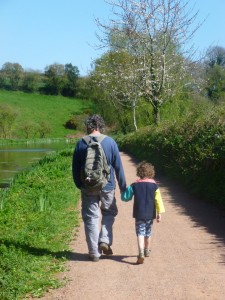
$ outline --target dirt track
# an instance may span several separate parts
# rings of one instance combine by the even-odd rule
[[[133,300],[151,299],[156,300],[168,299],[173,300],[190,300],[201,299],[220,300],[225,299],[225,214],[193,197],[179,187],[163,178],[156,178],[159,184],[166,211],[162,216],[162,223],[154,223],[151,256],[145,260],[143,265],[136,265],[137,246],[132,215],[132,207],[133,201],[126,203],[120,201],[119,191],[117,191],[117,200],[119,211],[114,227],[114,240],[113,247],[114,255],[109,258],[102,258],[98,263],[88,261],[84,231],[82,222],[76,239],[71,246],[73,250],[68,265],[69,271],[63,275],[70,279],[66,286],[57,290],[52,290],[41,300],[80,300],[99,299],[120,300],[124,299]],[[122,153],[122,158],[128,185],[135,180],[135,165],[130,157]]]

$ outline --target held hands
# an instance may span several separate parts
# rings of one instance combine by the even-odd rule
[[[156,219],[158,224],[161,220],[161,214],[157,214]]]

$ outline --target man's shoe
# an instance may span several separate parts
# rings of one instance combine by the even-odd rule
[[[103,253],[103,254],[108,255],[112,255],[113,253],[112,249],[111,248],[108,244],[104,243],[100,243],[99,246],[100,253],[104,252]]]
[[[113,252],[110,246],[108,246],[108,250],[103,250],[103,254],[108,255],[113,255]]]
[[[139,254],[139,256],[137,258],[137,264],[143,264],[144,262],[144,255],[143,254]]]
[[[99,257],[91,255],[89,255],[89,260],[93,262],[98,262],[99,261]]]

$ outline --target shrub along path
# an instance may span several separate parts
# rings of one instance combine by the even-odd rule
[[[97,263],[88,261],[84,231],[82,222],[77,236],[71,246],[73,252],[68,263],[68,271],[60,276],[69,278],[67,285],[57,290],[50,290],[42,300],[77,300],[106,299],[121,300],[152,299],[156,300],[167,299],[180,300],[207,299],[224,300],[225,289],[225,213],[191,196],[181,188],[163,178],[156,178],[159,184],[167,213],[162,215],[162,223],[154,223],[151,256],[145,260],[143,265],[136,265],[137,246],[132,215],[132,207],[133,201],[126,203],[120,201],[120,195],[117,189],[117,195],[119,211],[114,227],[114,240],[113,247],[114,255],[109,258],[104,257]],[[123,163],[128,184],[135,180],[135,164],[129,156],[122,154]]]

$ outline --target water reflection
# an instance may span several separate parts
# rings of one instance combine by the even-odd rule
[[[26,144],[20,145],[16,144],[12,145],[1,145],[0,148],[0,187],[4,187],[8,186],[13,177],[19,172],[30,166],[30,165],[44,157],[47,153],[65,148],[67,144],[64,142],[56,142],[52,143],[44,143]]]

